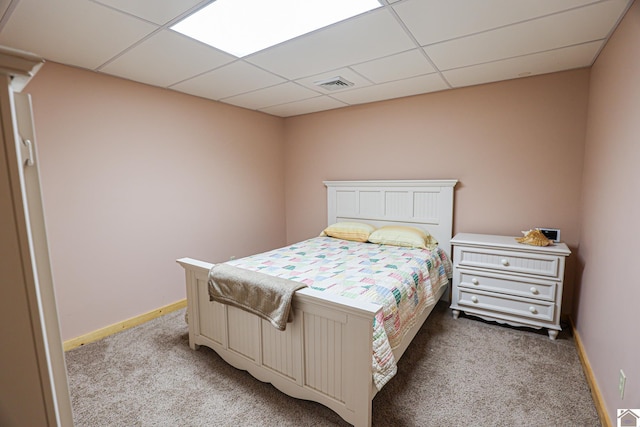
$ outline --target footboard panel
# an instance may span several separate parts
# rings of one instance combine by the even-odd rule
[[[252,314],[231,306],[209,301],[207,282],[210,263],[185,258],[177,261],[185,268],[186,273],[190,346],[195,349],[201,344],[213,349],[227,362],[240,369],[246,370],[259,380],[269,382],[288,395],[318,402],[330,408],[347,421],[355,425],[369,426],[371,422],[371,401],[375,393],[372,378],[371,358],[372,354],[372,327],[375,314],[383,308],[378,305],[353,301],[339,297],[327,296],[309,289],[298,290],[293,301],[293,322],[288,323],[285,331],[279,331],[268,322]]]
[[[344,403],[344,392],[342,385],[343,374],[342,369],[343,343],[344,339],[343,330],[344,323],[313,314],[305,313],[304,318],[304,360],[305,372],[304,385]]]

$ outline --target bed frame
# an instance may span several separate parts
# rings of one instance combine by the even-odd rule
[[[372,327],[375,314],[383,308],[376,304],[361,302],[304,288],[296,292],[293,302],[294,321],[288,324],[285,331],[278,331],[268,322],[252,314],[231,306],[209,301],[207,282],[208,273],[213,264],[188,258],[176,260],[186,270],[187,309],[190,348],[195,349],[204,344],[214,350],[228,363],[235,367],[246,371],[259,380],[270,383],[283,392],[294,397],[318,402],[330,408],[348,422],[356,426],[371,426],[372,400],[377,392],[372,379]],[[328,197],[328,223],[349,220],[363,221],[377,226],[388,225],[410,225],[429,230],[449,255],[453,213],[453,190],[457,180],[417,180],[413,181],[325,181]],[[425,309],[419,320],[393,352],[398,361],[432,310],[432,306]],[[445,293],[446,289],[441,289],[436,301]]]

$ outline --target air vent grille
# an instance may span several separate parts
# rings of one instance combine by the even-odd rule
[[[343,89],[354,86],[354,83],[351,82],[342,77],[338,76],[332,78],[320,81],[314,82],[315,85],[331,91],[336,90]]]

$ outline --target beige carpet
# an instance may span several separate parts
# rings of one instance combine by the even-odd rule
[[[556,341],[549,340],[545,332],[512,328],[463,317],[454,321],[447,306],[440,302],[399,363],[399,372],[373,400],[373,426],[600,426],[597,415],[571,336],[563,331]],[[66,354],[74,415],[76,426],[323,426],[348,425],[330,410],[318,404],[288,397],[273,387],[229,366],[207,347],[193,352],[188,346],[187,328],[182,310],[92,344],[71,351]]]

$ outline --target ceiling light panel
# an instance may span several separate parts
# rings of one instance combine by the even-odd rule
[[[171,27],[174,30],[238,57],[242,57],[360,14],[381,7],[379,0],[304,0],[217,0]]]

